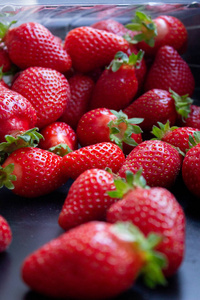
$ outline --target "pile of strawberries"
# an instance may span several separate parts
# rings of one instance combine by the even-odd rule
[[[54,35],[41,24],[31,22],[7,27],[1,23],[0,60],[2,76],[0,82],[0,187],[5,186],[21,197],[33,198],[48,194],[60,187],[71,178],[73,182],[70,188],[58,218],[58,223],[65,232],[25,258],[21,270],[22,279],[31,289],[48,296],[58,298],[87,299],[102,299],[115,297],[130,287],[139,276],[143,276],[145,283],[150,287],[154,287],[158,284],[166,285],[166,279],[177,271],[183,261],[185,249],[185,216],[182,208],[170,190],[178,176],[182,176],[184,182],[190,192],[196,197],[200,197],[200,108],[193,104],[192,96],[195,88],[195,80],[188,65],[181,56],[187,49],[187,31],[182,22],[175,17],[163,15],[153,19],[138,11],[130,24],[123,25],[112,19],[100,21],[87,27],[78,27],[67,33],[64,42]],[[6,250],[12,241],[11,229],[5,219],[0,215],[0,251]],[[10,84],[4,81],[4,75],[15,73]]]

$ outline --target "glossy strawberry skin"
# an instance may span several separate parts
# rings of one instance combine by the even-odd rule
[[[137,44],[138,49],[142,49],[145,51],[145,55],[153,57],[155,56],[159,48],[165,45],[171,46],[179,52],[182,53],[186,49],[187,45],[188,36],[187,31],[184,25],[180,20],[173,16],[161,15],[154,19],[153,20],[156,25],[157,29],[157,36],[155,36],[155,44],[152,48],[146,43],[144,41]]]
[[[104,170],[96,169],[90,169],[82,173],[72,184],[70,188],[60,213],[58,221],[60,226],[65,230],[67,230],[81,224],[85,223],[89,221],[98,220],[100,221],[105,219],[106,212],[110,205],[118,199],[111,198],[107,193],[108,190],[114,190],[115,188],[113,177],[113,175],[109,173]]]
[[[111,205],[107,212],[107,221],[113,223],[120,221],[131,221],[134,225],[138,226],[143,233],[147,236],[150,232],[154,232],[160,235],[163,239],[161,243],[156,248],[157,250],[166,255],[168,262],[167,268],[163,270],[166,276],[171,276],[177,271],[183,261],[185,249],[185,216],[182,208],[171,192],[164,188],[158,187],[152,187],[154,188],[147,189],[137,188],[127,193],[123,198],[123,199]]]
[[[163,89],[168,91],[170,88],[178,94],[180,95],[184,95],[188,94],[190,96],[193,94],[195,83],[193,75],[187,63],[182,58],[174,48],[170,46],[164,46],[159,49],[157,53],[154,61],[147,75],[146,80],[144,84],[144,90],[146,91],[157,88],[159,89]]]
[[[184,120],[180,117],[179,116],[177,120],[177,124],[178,126],[191,127],[196,128],[200,130],[200,107],[196,105],[191,105],[190,107],[190,111],[187,118],[184,119]]]
[[[60,144],[66,144],[72,151],[77,149],[78,147],[77,139],[75,131],[67,124],[63,122],[55,122],[48,125],[42,129],[40,133],[41,133],[44,139],[41,139],[39,144],[38,147],[39,147],[46,150],[50,149],[50,148]]]
[[[178,151],[173,147],[169,144],[162,141],[154,140],[148,140],[141,143],[133,149],[127,157],[125,161],[117,174],[125,179],[125,174],[126,170],[130,170],[135,174],[141,167],[143,170],[142,174],[146,180],[147,184],[152,187],[155,186],[170,188],[174,183],[179,173],[181,166],[182,158]]]
[[[39,67],[31,67],[21,72],[14,82],[12,86],[12,90],[16,91],[28,99],[31,103],[35,109],[37,114],[37,121],[36,126],[40,128],[40,129],[57,120],[62,114],[69,100],[70,96],[70,89],[69,84],[67,80],[64,75],[57,71],[52,69]]]
[[[7,50],[4,48],[0,48],[0,67],[3,66],[2,72],[4,73],[9,71],[11,69],[12,63],[9,57]]]
[[[162,140],[174,146],[179,148],[182,152],[186,153],[186,149],[187,151],[189,148],[189,135],[192,135],[193,137],[193,133],[198,130],[197,128],[187,127],[179,127],[165,134]]]
[[[65,39],[64,47],[71,57],[73,67],[78,71],[85,73],[87,73],[99,67],[104,67],[109,64],[119,50],[125,52],[128,48],[128,42],[123,38],[112,33],[92,28],[93,27],[79,27],[70,31],[67,35]]]
[[[25,69],[29,67],[38,66],[42,67],[51,68],[63,73],[67,71],[71,68],[71,58],[63,48],[60,42],[53,36],[49,30],[42,25],[35,22],[28,22],[22,24],[17,27],[10,29],[5,37],[5,43],[8,49],[9,56],[14,64],[15,64],[21,69]]]
[[[144,118],[144,121],[140,125],[143,131],[147,131],[147,132],[152,130],[153,125],[157,125],[157,122],[166,123],[169,119],[171,127],[173,124],[174,126],[177,116],[174,99],[171,96],[169,92],[161,89],[153,89],[146,92],[139,97],[123,110],[124,113],[128,115],[129,118],[138,117]]]
[[[2,165],[3,168],[12,163],[15,165],[13,173],[17,177],[16,181],[13,181],[14,186],[13,193],[21,196],[29,198],[38,197],[49,193],[55,190],[65,182],[62,177],[60,171],[60,165],[62,158],[55,154],[45,150],[38,148],[30,147],[25,148],[21,148],[12,152]]]
[[[15,136],[20,133],[32,128],[36,125],[37,120],[37,116],[36,111],[30,102],[24,97],[18,93],[7,88],[0,83],[0,91],[1,89],[0,98],[0,142],[5,141],[5,135],[11,135]]]
[[[4,217],[0,215],[0,253],[6,250],[10,245],[12,241],[12,232],[10,227],[7,221]]]
[[[104,70],[97,82],[94,88],[89,107],[90,111],[92,109],[105,107],[111,109],[118,110],[122,109],[128,105],[132,101],[138,90],[138,81],[136,77],[135,70],[133,66],[126,65],[122,65],[118,71],[114,72],[110,69]]]
[[[78,123],[77,129],[76,131],[78,140],[81,146],[87,146],[98,143],[105,142],[111,142],[110,133],[110,129],[108,123],[118,118],[108,109],[106,108],[98,108],[89,111],[84,114],[80,119]],[[120,123],[118,127],[119,131],[118,137],[122,139],[127,125],[124,123]],[[138,144],[142,142],[142,134],[140,133],[137,134],[133,132],[131,136]],[[123,142],[122,147],[125,154],[129,153],[134,147]]]
[[[105,143],[100,143],[84,147],[74,151],[66,155],[62,159],[62,163],[61,170],[64,178],[69,178],[76,179],[80,174],[89,169],[95,168],[104,169],[107,167],[111,169],[113,173],[117,172],[123,163],[125,159],[125,157],[121,149],[116,145],[112,143],[108,142],[103,142]]]
[[[200,192],[199,188],[200,182],[200,144],[197,144],[197,145],[193,147],[187,152],[185,157],[183,161],[182,168],[182,177],[185,184],[189,191],[198,198],[200,197]]]
[[[42,294],[57,298],[90,299],[105,299],[114,297],[129,288],[132,284],[142,265],[140,255],[133,252],[133,248],[129,243],[125,243],[120,240],[111,232],[110,228],[111,224],[100,222],[89,222],[70,230],[59,237],[51,241],[30,255],[24,260],[21,271],[22,277],[25,283],[32,289]]]
[[[69,81],[71,96],[64,111],[62,115],[58,120],[63,121],[70,125],[73,129],[76,129],[79,120],[82,116],[87,110],[88,104],[90,100],[94,86],[94,81],[88,76],[80,74],[76,74],[70,78]]]

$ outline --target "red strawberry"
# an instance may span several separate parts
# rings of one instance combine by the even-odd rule
[[[142,12],[136,12],[135,17],[132,21],[132,23],[126,25],[126,28],[139,31],[139,34],[134,35],[133,39],[137,44],[138,49],[142,49],[145,51],[145,55],[151,56],[155,56],[155,55],[159,48],[165,45],[171,46],[178,51],[182,53],[185,49],[187,45],[187,41],[188,37],[187,31],[183,23],[177,18],[173,16],[161,15],[152,20],[151,17],[146,15]]]
[[[62,159],[62,165],[61,169],[64,178],[68,179],[69,178],[76,179],[80,174],[89,169],[97,168],[100,169],[110,168],[114,174],[117,172],[123,163],[125,159],[125,157],[121,149],[116,145],[112,143],[108,142],[100,143],[84,147],[74,151],[66,155]]]
[[[65,109],[70,97],[70,89],[69,84],[67,80],[64,75],[52,69],[39,67],[31,67],[21,72],[14,82],[12,86],[12,90],[16,91],[28,99],[31,103],[35,109],[37,113],[37,121],[36,126],[41,128],[57,120],[61,116]]]
[[[0,215],[0,253],[4,251],[9,247],[12,240],[12,232],[10,227],[7,221],[4,217]]]
[[[88,76],[80,74],[76,74],[70,78],[69,81],[71,96],[63,113],[59,120],[65,122],[70,125],[73,129],[76,129],[79,120],[82,116],[87,110],[87,108],[89,101],[91,97],[92,91],[94,87],[94,83],[92,79]]]
[[[60,42],[55,37],[47,28],[40,24],[35,22],[27,22],[16,27],[8,30],[4,38],[4,41],[8,49],[9,56],[13,63],[17,65],[21,69],[25,69],[29,67],[37,66],[42,67],[51,68],[63,73],[67,71],[71,68],[71,58],[63,48]]]
[[[98,108],[93,110],[89,111],[82,116],[78,123],[77,130],[76,132],[78,140],[81,146],[86,146],[102,142],[113,142],[116,144],[126,153],[128,153],[123,150],[130,150],[129,153],[138,143],[142,142],[141,128],[138,126],[132,124],[136,124],[140,123],[143,119],[128,119],[126,115],[122,112],[113,111],[106,108]],[[130,147],[127,146],[130,145]]]
[[[129,43],[123,38],[112,33],[92,28],[93,27],[77,27],[79,28],[72,29],[67,35],[65,39],[64,47],[71,57],[73,67],[78,71],[85,73],[89,72],[99,67],[103,67],[109,64],[114,57],[115,54],[119,51],[127,51]]]
[[[71,151],[72,151],[78,148],[77,139],[75,131],[67,124],[63,122],[55,122],[48,125],[41,130],[41,133],[43,137],[44,138],[40,140],[40,142],[38,146],[43,149],[48,150],[52,152],[61,156],[63,156]]]
[[[119,170],[118,175],[124,178],[127,170],[129,170],[135,174],[141,167],[143,170],[142,174],[146,180],[148,185],[152,187],[155,186],[169,188],[173,185],[179,173],[181,166],[182,158],[178,151],[171,145],[165,142],[157,140],[148,140],[141,143],[132,150]]]
[[[189,136],[192,135],[193,137],[194,132],[198,131],[198,129],[197,128],[187,127],[170,127],[169,122],[165,123],[167,124],[158,123],[159,127],[153,126],[152,132],[156,137],[156,138],[166,142],[178,148],[184,153],[189,149]]]
[[[148,278],[148,283],[154,283],[157,279],[164,283],[163,277],[160,271],[151,273],[147,274],[147,270],[152,270],[158,260],[158,253],[153,252],[147,239],[131,224],[110,224],[103,222],[93,221],[76,227],[63,234],[59,237],[49,242],[31,254],[24,260],[21,271],[22,277],[24,281],[31,289],[48,296],[56,298],[75,299],[109,299],[114,297],[131,287],[134,281],[137,277],[143,266]],[[155,266],[157,271],[159,267]]]
[[[93,92],[89,107],[91,109],[105,107],[110,109],[119,110],[125,107],[132,101],[138,90],[138,81],[135,73],[135,69],[140,62],[143,54],[140,52],[136,55],[133,53],[128,57],[125,53],[121,52],[117,52],[109,67],[105,69],[96,83]]]
[[[7,49],[3,48],[0,47],[0,67],[2,67],[2,72],[5,73],[9,71],[10,71],[11,67],[12,67],[12,63],[9,57]]]
[[[0,186],[4,185],[8,188],[12,189],[14,193],[23,197],[27,197],[31,198],[36,197],[47,194],[55,190],[65,182],[62,177],[60,171],[60,165],[62,158],[55,154],[48,151],[37,148],[31,147],[17,149],[9,155],[9,156],[0,168],[3,175],[1,178]]]
[[[157,124],[157,122],[165,123],[169,120],[171,126],[174,125],[177,117],[177,114],[174,100],[169,92],[164,90],[158,89],[152,89],[143,94],[129,105],[122,111],[130,118],[142,118],[144,119],[140,126],[142,130],[147,132],[151,131],[152,127]]]
[[[116,180],[115,183],[117,190],[113,192],[114,200],[118,193],[121,197],[123,199],[111,205],[107,212],[107,221],[113,223],[121,221],[126,222],[131,222],[141,230],[145,236],[152,232],[159,234],[162,238],[162,242],[155,248],[160,252],[164,254],[167,258],[168,263],[166,268],[163,271],[166,276],[171,276],[178,270],[183,260],[185,249],[185,216],[182,208],[172,193],[166,189],[161,187],[157,187],[147,188],[144,183],[138,172],[133,178],[133,174],[127,173],[128,183],[124,184],[123,190],[120,189],[121,185],[121,180]],[[108,195],[112,195],[111,191]]]
[[[200,130],[200,106],[198,106],[193,104],[191,105],[190,106],[190,110],[187,116],[188,117],[183,118],[179,117],[177,120],[178,127],[179,126],[191,127],[196,128]]]
[[[146,80],[144,86],[145,91],[157,88],[166,90],[173,89],[176,93],[180,95],[184,95],[188,94],[190,96],[193,94],[195,83],[193,75],[188,65],[173,47],[169,46],[162,46],[158,51],[156,55],[155,59],[147,75]]]
[[[200,197],[200,191],[199,187],[200,183],[200,136],[199,132],[194,132],[193,137],[194,135],[194,138],[190,137],[191,147],[191,148],[186,154],[183,161],[182,168],[182,177],[185,184],[189,191],[198,198]]]
[[[82,173],[72,184],[70,188],[67,196],[64,203],[58,219],[59,224],[65,231],[71,228],[86,222],[94,220],[105,220],[106,212],[110,205],[116,201],[116,199],[111,198],[106,192],[115,188],[113,177],[113,175],[104,170],[96,169],[90,169]]]
[[[1,88],[0,97],[0,142],[5,142],[5,135],[11,135],[15,136],[29,129],[34,127],[36,125],[37,117],[36,112],[34,108],[30,102],[24,97],[18,93],[9,89],[4,86],[0,84],[0,90]]]
[[[105,19],[107,20],[102,20],[95,23],[90,26],[92,27],[101,30],[107,31],[112,33],[123,37],[127,34],[130,34],[128,35],[133,36],[134,34],[134,32],[130,30],[127,29],[124,25],[117,21],[113,19]]]

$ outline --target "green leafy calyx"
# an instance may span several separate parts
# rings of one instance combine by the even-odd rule
[[[135,124],[139,124],[144,120],[141,118],[130,118],[129,120],[127,115],[121,111],[118,112],[114,110],[111,110],[111,113],[118,117],[114,120],[113,120],[108,123],[108,126],[110,130],[110,140],[117,144],[122,150],[123,146],[123,142],[127,144],[132,146],[136,146],[138,145],[136,141],[131,137],[133,133],[138,134],[142,133],[142,131],[140,127]]]
[[[2,188],[4,186],[9,189],[14,189],[14,184],[11,182],[16,180],[16,176],[12,174],[14,170],[14,164],[12,164],[14,163],[10,164],[3,168],[4,167],[0,166],[0,188]]]

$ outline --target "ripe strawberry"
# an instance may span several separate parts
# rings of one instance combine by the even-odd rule
[[[191,127],[196,128],[200,130],[200,107],[194,104],[193,104],[191,105],[190,106],[190,110],[187,116],[184,118],[179,117],[177,120],[178,127],[179,126]]]
[[[189,148],[189,136],[192,135],[193,137],[194,132],[198,131],[198,129],[197,128],[187,127],[175,127],[177,126],[172,127],[171,128],[168,121],[166,124],[158,123],[159,127],[155,126],[153,126],[152,132],[156,138],[166,142],[181,150],[184,154]]]
[[[174,183],[179,173],[181,166],[182,158],[178,151],[171,145],[165,142],[157,140],[148,140],[141,143],[132,150],[119,170],[118,173],[119,176],[125,178],[125,174],[128,169],[135,174],[141,167],[143,170],[142,175],[143,175],[148,185],[152,187],[154,186],[161,187],[170,188]]]
[[[94,87],[94,83],[92,79],[88,76],[80,74],[76,74],[70,78],[69,81],[71,96],[63,113],[59,120],[64,122],[68,124],[74,129],[76,129],[79,120],[82,116],[87,110],[88,104]]]
[[[12,232],[10,227],[7,221],[4,217],[0,215],[0,253],[4,251],[10,246],[12,239]]]
[[[105,69],[96,83],[89,106],[90,109],[105,107],[111,109],[118,110],[122,109],[128,105],[132,101],[138,90],[138,81],[135,72],[135,68],[137,68],[137,64],[140,63],[143,54],[140,51],[136,56],[133,52],[129,57],[124,53],[122,52],[117,52],[114,59],[113,59],[108,68]]]
[[[198,198],[200,197],[200,191],[199,187],[200,183],[200,136],[199,132],[194,132],[193,137],[194,135],[194,138],[190,137],[191,147],[187,153],[186,154],[183,161],[182,168],[182,177],[185,184],[189,191]]]
[[[97,29],[107,31],[112,33],[123,37],[128,34],[131,36],[135,35],[134,34],[134,32],[130,30],[127,29],[124,25],[117,21],[113,19],[108,19],[104,20],[101,20],[91,25],[91,27]]]
[[[86,222],[94,220],[105,220],[106,212],[110,205],[116,201],[116,199],[111,198],[106,192],[115,188],[113,177],[113,175],[104,170],[98,169],[90,169],[82,173],[72,184],[70,188],[66,198],[59,216],[58,222],[61,227],[66,230]]]
[[[37,146],[43,149],[48,150],[52,152],[61,156],[63,156],[68,153],[78,148],[77,139],[75,131],[67,124],[63,122],[55,122],[48,125],[41,130],[41,133],[43,137],[40,141],[39,145]]]
[[[139,31],[139,34],[133,36],[133,40],[137,45],[138,49],[141,49],[145,51],[145,55],[150,56],[155,56],[159,48],[165,45],[171,46],[179,52],[183,53],[187,45],[188,36],[187,31],[184,24],[177,18],[173,16],[160,15],[152,20],[151,17],[146,15],[142,12],[137,11],[134,18],[131,23],[126,25],[126,28]]]
[[[188,94],[190,96],[193,94],[195,83],[193,75],[188,65],[173,47],[169,46],[162,46],[158,51],[156,55],[155,59],[147,75],[146,80],[144,86],[145,91],[157,88],[166,90],[173,89],[176,93],[180,95],[184,95]]]
[[[114,57],[115,54],[119,51],[127,51],[129,43],[123,38],[119,36],[112,33],[96,29],[89,27],[83,26],[71,30],[67,35],[65,39],[64,47],[71,57],[73,67],[78,71],[85,73],[89,72],[99,67],[103,67],[109,64]]]
[[[116,145],[112,143],[107,142],[100,143],[84,147],[74,151],[66,155],[62,158],[61,169],[64,178],[68,179],[69,178],[76,179],[80,174],[89,169],[97,168],[100,169],[110,168],[114,174],[119,170],[125,159],[125,157],[121,149]]]
[[[9,56],[13,63],[17,65],[20,69],[24,69],[36,66],[40,67],[51,68],[63,73],[70,69],[72,64],[71,59],[67,52],[63,49],[62,45],[48,29],[42,25],[38,23],[34,22],[29,22],[21,24],[17,27],[8,30],[4,38],[4,41],[6,45],[8,50]]]
[[[60,165],[62,158],[55,154],[48,151],[37,148],[31,147],[17,149],[9,155],[9,156],[0,168],[2,174],[1,179],[0,186],[4,185],[8,188],[12,189],[14,194],[29,198],[38,197],[49,193],[55,190],[65,182],[62,177],[60,171]]]
[[[121,189],[121,180],[115,180],[116,190],[113,192],[109,192],[109,196],[117,197],[117,194],[123,199],[111,205],[107,212],[107,221],[113,223],[121,221],[124,222],[131,222],[141,230],[145,236],[152,232],[156,233],[162,237],[162,242],[155,248],[160,252],[164,254],[167,258],[168,263],[166,268],[163,271],[166,276],[171,276],[178,270],[183,260],[185,249],[185,216],[182,208],[172,193],[166,189],[161,187],[156,187],[148,188],[145,184],[144,178],[141,177],[139,171],[134,177],[132,173],[128,172],[127,177],[128,182],[123,184],[123,189]]]
[[[5,73],[11,70],[12,64],[12,63],[9,57],[7,49],[0,46],[0,67],[2,67],[2,72]]]
[[[78,123],[77,129],[76,131],[78,140],[81,146],[86,146],[98,143],[105,142],[112,142],[118,145],[123,151],[126,150],[132,150],[138,143],[142,142],[141,128],[138,126],[132,124],[139,124],[143,119],[128,119],[126,115],[121,111],[119,112],[107,109],[108,108],[98,108],[93,110],[86,112],[81,118]],[[130,144],[130,149],[128,147]]]
[[[12,86],[12,90],[16,91],[28,99],[31,103],[35,109],[37,114],[37,121],[36,126],[41,128],[57,120],[62,114],[69,100],[70,96],[70,89],[69,84],[67,80],[64,75],[52,69],[39,67],[31,67],[21,72],[14,82]]]
[[[142,118],[144,119],[140,126],[142,130],[147,132],[151,131],[152,127],[157,124],[157,122],[165,123],[169,120],[171,126],[174,125],[177,118],[177,114],[174,100],[169,92],[161,89],[152,89],[143,94],[129,105],[122,111],[130,118]]]
[[[143,266],[144,272],[156,266],[156,272],[147,274],[149,284],[159,280],[164,284],[163,275],[155,263],[159,261],[163,262],[163,258],[158,259],[158,254],[153,251],[151,246],[147,239],[131,224],[109,224],[104,222],[94,221],[76,227],[68,231],[57,238],[47,243],[24,259],[21,270],[22,277],[25,283],[32,289],[44,295],[56,298],[75,299],[109,299],[115,297],[132,286]],[[148,238],[151,239],[152,235]]]
[[[0,142],[6,142],[5,135],[9,135],[16,136],[21,133],[29,129],[33,128],[36,124],[37,118],[36,111],[30,102],[24,97],[18,93],[7,88],[0,83],[0,91],[1,89],[0,96]]]

